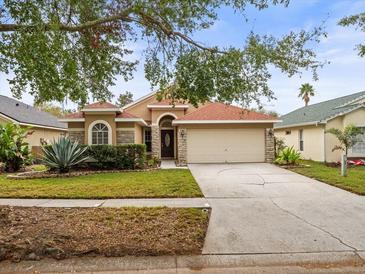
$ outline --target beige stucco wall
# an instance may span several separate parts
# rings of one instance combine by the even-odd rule
[[[175,113],[176,110],[179,115],[184,114],[182,115],[187,114],[193,112],[203,105],[201,105],[197,108],[196,108],[192,105],[187,103],[188,106],[189,104],[189,108],[184,110],[179,109],[179,110],[175,109],[171,108],[173,109],[155,110],[156,109],[151,110],[147,108],[147,105],[153,104],[157,102],[156,95],[152,95],[152,96],[147,98],[139,103],[128,108],[126,108],[126,111],[136,116],[144,119],[145,121],[150,122],[157,118],[157,113],[166,112],[171,112]],[[205,105],[210,103],[208,101]]]
[[[303,135],[304,147],[303,145],[304,150],[300,152],[304,159],[309,159],[317,161],[325,161],[324,146],[324,126],[320,125],[316,126],[297,127],[282,129],[275,129],[275,136],[278,138],[282,138],[287,146],[292,146],[297,150],[299,150],[299,133],[300,129],[303,129]],[[284,132],[291,129],[291,134],[287,135]]]
[[[40,146],[41,144],[40,142],[41,138],[42,138],[48,141],[53,141],[51,140],[56,139],[66,132],[67,131],[48,129],[36,127],[31,127],[33,128],[30,128],[29,132],[33,133],[27,137],[25,141],[31,146]],[[11,122],[3,118],[0,118],[0,124],[4,125],[5,124]]]
[[[337,150],[336,151],[332,151],[332,150],[336,145],[340,145],[337,139],[334,135],[327,133],[325,135],[325,161],[328,162],[335,162],[340,161],[341,157],[341,151]],[[327,122],[325,129],[327,130],[331,128],[337,128],[342,130],[343,128],[343,118],[345,117],[335,117],[337,118],[331,120]]]
[[[345,115],[331,120],[326,124],[326,129],[333,128],[337,128],[342,130],[345,127],[350,124],[353,124],[361,127],[365,127],[365,109],[361,108],[361,109],[356,110]],[[331,162],[335,162],[340,161],[341,155],[341,151],[339,150],[332,152],[332,150],[335,145],[339,145],[339,143],[335,136],[331,134],[326,134],[326,140],[325,138],[326,146],[326,153],[327,157],[326,161]],[[352,153],[351,148],[348,155],[350,157],[365,157],[365,155],[357,155]]]
[[[0,117],[0,124],[3,125],[9,122],[9,121],[4,119]]]
[[[343,117],[343,123],[344,127],[345,127],[350,124],[354,124],[357,126],[365,126],[365,109],[363,108],[356,110],[347,114]]]
[[[134,122],[117,122],[116,125],[117,128],[134,128],[135,124]]]
[[[135,144],[142,144],[143,142],[143,127],[137,124],[135,124]]]
[[[293,146],[297,149],[299,149],[299,129],[303,128],[304,150],[302,153],[303,158],[319,161],[336,162],[340,161],[342,152],[339,150],[331,151],[335,146],[340,144],[334,135],[324,132],[331,128],[336,128],[341,130],[349,124],[365,127],[365,109],[359,109],[342,116],[337,117],[328,121],[325,125],[300,127],[296,127],[281,129],[275,129],[275,136],[284,139],[286,145]],[[349,153],[349,157],[365,157],[365,155],[353,155],[350,149]],[[291,130],[291,135],[285,135],[285,130]]]
[[[89,144],[88,136],[89,128],[90,124],[97,120],[99,120],[107,122],[110,126],[112,130],[112,144],[115,145],[116,145],[116,123],[114,119],[115,119],[115,114],[103,114],[97,113],[99,114],[85,114],[85,144]]]
[[[75,128],[80,129],[85,127],[85,123],[83,122],[68,122],[67,125],[68,128]]]
[[[42,137],[44,139],[47,141],[52,141],[55,139],[59,138],[61,135],[66,133],[65,131],[51,130],[52,129],[35,128],[35,127],[30,129],[30,132],[34,132],[26,138],[26,140],[30,145],[31,146],[39,146],[41,145],[40,141]]]
[[[151,118],[152,124],[157,124],[159,119],[167,115],[172,114],[172,116],[177,116],[175,117],[179,118],[185,115],[185,111],[182,109],[176,109],[158,110],[155,109],[151,111]]]

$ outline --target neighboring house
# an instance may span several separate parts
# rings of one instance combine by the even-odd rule
[[[335,136],[324,132],[330,128],[335,128],[342,129],[350,124],[365,128],[365,91],[303,107],[287,114],[281,117],[282,123],[275,125],[275,136],[284,139],[286,145],[293,146],[301,152],[302,156],[306,159],[311,159],[316,161],[329,162],[335,162],[340,161],[341,155],[341,151],[332,151],[333,147],[339,144]],[[359,136],[360,141],[349,152],[349,157],[358,158],[365,158],[365,136]]]
[[[58,121],[57,117],[54,116],[46,112],[40,111],[33,107],[11,98],[1,95],[0,96],[0,124],[13,123],[19,124],[19,125],[30,128],[31,135],[28,136],[26,140],[32,147],[39,147],[41,144],[41,140],[50,141],[57,138],[62,135],[66,133],[66,125]]]
[[[106,144],[116,145],[133,143],[140,144],[144,143],[147,147],[147,151],[157,158],[170,159],[177,159],[179,164],[194,163],[248,162],[271,162],[274,156],[272,124],[278,120],[274,117],[219,103],[208,103],[197,108],[189,104],[179,103],[172,104],[168,100],[158,101],[154,92],[128,105],[121,109],[110,103],[95,103],[85,106],[80,112],[69,115],[59,121],[68,123],[68,134],[70,138],[89,145]]]

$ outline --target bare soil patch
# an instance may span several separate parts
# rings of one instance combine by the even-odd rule
[[[189,208],[84,208],[74,208],[68,209],[60,208],[13,207],[5,206],[0,206],[0,260],[10,260],[14,261],[27,260],[38,260],[45,257],[60,259],[81,256],[123,256],[128,255],[141,256],[201,254],[209,218],[209,213],[205,210]]]

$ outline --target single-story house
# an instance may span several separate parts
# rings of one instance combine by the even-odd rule
[[[213,163],[236,162],[272,162],[274,155],[272,123],[279,121],[271,116],[220,103],[208,103],[197,108],[189,104],[183,103],[172,103],[168,100],[157,101],[156,93],[151,93],[126,106],[122,109],[108,102],[99,102],[90,104],[84,107],[80,112],[68,115],[59,121],[67,123],[68,136],[72,139],[88,145],[109,144],[113,145],[134,143],[139,144],[146,144],[148,153],[159,159],[176,159],[181,166],[187,163]]]
[[[54,116],[46,112],[41,111],[31,106],[14,99],[6,96],[0,95],[0,124],[13,123],[20,124],[18,125],[30,128],[31,135],[28,136],[26,140],[32,148],[37,151],[37,150],[41,145],[42,141],[49,141],[56,139],[67,131],[65,124],[58,121],[57,117]]]
[[[344,129],[347,125],[352,124],[365,129],[365,91],[341,97],[315,104],[303,107],[293,111],[281,117],[282,122],[279,124],[275,124],[274,128],[275,136],[284,140],[286,145],[292,146],[301,152],[303,158],[324,162],[338,162],[341,158],[341,150],[332,151],[335,145],[339,145],[338,140],[331,134],[325,133],[328,129],[333,128]],[[349,152],[349,157],[354,158],[365,158],[365,136],[359,136],[359,141]]]

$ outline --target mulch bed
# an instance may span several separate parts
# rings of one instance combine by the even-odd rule
[[[116,173],[133,172],[137,172],[150,171],[159,169],[159,167],[155,167],[157,168],[146,168],[142,169],[126,170],[109,169],[105,170],[84,170],[72,171],[65,173],[59,173],[51,171],[31,171],[12,174],[7,175],[7,179],[20,180],[33,179],[48,178],[52,178],[73,177],[82,176],[94,174],[109,173]]]
[[[15,262],[22,260],[38,260],[45,257],[60,259],[78,256],[123,256],[128,255],[135,256],[178,255],[201,254],[209,218],[209,211],[205,210],[188,208],[135,208],[131,207],[125,208],[52,208],[18,207],[0,206],[0,260],[11,260]]]

